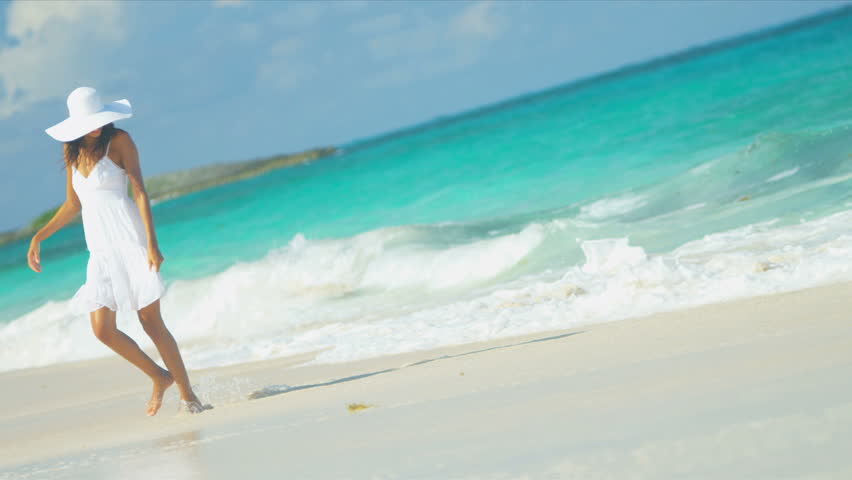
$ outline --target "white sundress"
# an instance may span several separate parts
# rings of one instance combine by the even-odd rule
[[[89,253],[86,280],[69,302],[69,311],[73,314],[84,314],[105,306],[114,311],[138,311],[163,296],[166,289],[160,273],[155,266],[148,267],[147,237],[142,219],[137,206],[127,195],[127,173],[108,157],[109,143],[105,155],[95,165],[87,178],[73,166],[72,185],[81,203],[85,239]]]

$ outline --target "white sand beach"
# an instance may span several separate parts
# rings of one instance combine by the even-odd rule
[[[172,388],[158,417],[143,414],[150,389],[145,377],[119,357],[0,374],[0,478],[101,479],[406,478],[852,478],[852,385],[852,284],[838,284],[633,319],[340,364],[299,366],[313,355],[190,372],[199,393],[216,407],[200,415],[177,414],[177,390]],[[370,407],[349,411],[355,402]],[[256,390],[269,395],[250,400]]]

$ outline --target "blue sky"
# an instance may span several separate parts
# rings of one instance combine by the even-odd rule
[[[212,163],[236,161],[327,145],[338,145],[521,95],[694,46],[772,26],[850,3],[846,1],[773,1],[613,2],[551,1],[529,2],[491,1],[375,1],[305,2],[232,0],[51,2],[14,0],[0,3],[0,163],[5,173],[0,182],[0,231],[21,227],[43,210],[58,205],[65,199],[65,177],[61,167],[61,145],[42,131],[67,116],[65,97],[81,84],[97,88],[105,101],[128,98],[134,107],[134,117],[118,123],[135,137],[145,176]]]

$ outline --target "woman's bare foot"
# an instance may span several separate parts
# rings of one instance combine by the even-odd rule
[[[213,406],[209,404],[203,404],[193,392],[191,395],[187,396],[187,398],[182,398],[180,402],[180,407],[179,411],[183,411],[192,414],[200,413],[211,408],[212,410]]]
[[[163,397],[165,392],[174,382],[172,375],[168,371],[164,370],[162,376],[158,379],[153,381],[153,390],[151,398],[148,403],[147,413],[150,417],[156,415],[162,404]]]

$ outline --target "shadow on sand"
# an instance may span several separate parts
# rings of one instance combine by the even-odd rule
[[[373,372],[351,376],[320,383],[295,386],[283,385],[271,385],[260,389],[253,392],[248,395],[248,399],[253,400],[282,394],[300,390],[334,385],[345,382],[353,381],[406,368],[441,360],[482,353],[488,351],[519,346],[539,342],[556,340],[582,333],[584,331],[578,331],[547,337],[540,338],[511,344],[491,347],[457,354],[440,356],[435,358],[427,359],[404,365],[400,367],[390,368]]]

